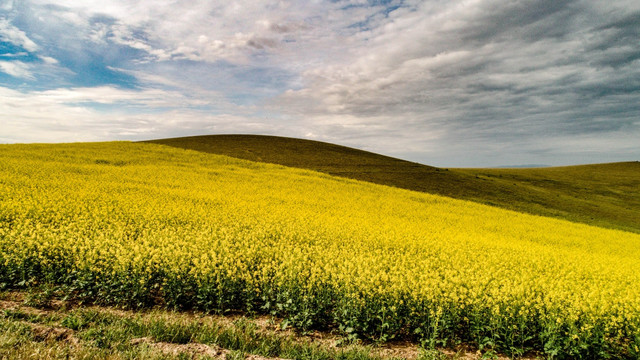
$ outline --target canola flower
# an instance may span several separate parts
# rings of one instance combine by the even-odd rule
[[[640,235],[513,212],[484,205],[328,176],[317,173],[148,144],[118,142],[106,143],[42,145],[0,145],[0,281],[5,288],[33,286],[44,283],[59,285],[72,295],[101,303],[139,307],[160,303],[170,307],[222,312],[235,309],[282,316],[301,329],[336,327],[348,335],[382,340],[410,336],[428,346],[467,342],[484,349],[496,349],[516,356],[533,349],[554,358],[639,358],[640,337]]]

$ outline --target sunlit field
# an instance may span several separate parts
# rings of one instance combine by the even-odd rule
[[[206,135],[198,136],[151,140],[152,143],[227,156],[253,161],[264,162],[317,171],[332,175],[465,200],[469,200],[515,211],[603,227],[640,233],[640,221],[637,216],[640,211],[640,162],[626,162],[558,167],[526,168],[470,168],[458,169],[434,167],[335,144],[287,137],[256,135]]]
[[[640,351],[640,235],[519,213],[464,201],[339,178],[318,173],[151,144],[116,142],[110,143],[0,146],[0,281],[4,288],[27,288],[44,284],[58,285],[71,297],[92,302],[137,308],[155,305],[222,313],[232,310],[277,315],[300,330],[334,328],[351,338],[381,341],[404,337],[430,347],[463,343],[516,356],[532,349],[557,358],[638,358]]]

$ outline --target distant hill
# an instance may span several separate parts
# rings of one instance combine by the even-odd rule
[[[522,212],[640,233],[640,162],[630,162],[562,167],[527,168],[457,169],[445,169],[420,164],[343,146],[322,142],[292,138],[256,135],[211,135],[153,140],[147,142],[250,160],[313,170],[332,175],[473,201]]]
[[[524,164],[520,165],[505,165],[497,166],[494,168],[533,168],[550,167],[550,165],[540,164]]]

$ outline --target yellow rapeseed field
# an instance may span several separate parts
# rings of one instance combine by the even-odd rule
[[[220,312],[234,310],[279,315],[300,329],[335,327],[349,336],[385,340],[396,336],[411,337],[429,346],[466,342],[484,349],[494,349],[516,355],[531,349],[562,358],[638,358],[640,342],[640,235],[517,213],[473,203],[339,178],[306,171],[149,144],[118,142],[46,145],[0,145],[0,281],[6,289],[52,284],[75,297],[101,303],[140,307],[155,304]]]

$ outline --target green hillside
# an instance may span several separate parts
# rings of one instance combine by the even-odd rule
[[[317,141],[281,137],[252,135],[212,135],[154,140],[149,142],[250,160],[308,169],[344,177],[413,190],[475,201],[513,210],[544,216],[548,216],[610,228],[615,228],[640,233],[640,162],[631,162],[564,167],[521,169],[444,169],[402,160],[356,149]]]

